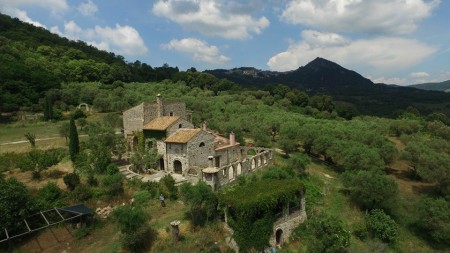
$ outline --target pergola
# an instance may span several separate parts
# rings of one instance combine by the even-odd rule
[[[28,217],[23,220],[23,226],[19,229],[11,231],[5,228],[0,233],[0,243],[32,233],[51,226],[67,221],[93,214],[93,211],[87,207],[83,204],[79,204],[77,205],[60,208],[55,208],[39,212]]]

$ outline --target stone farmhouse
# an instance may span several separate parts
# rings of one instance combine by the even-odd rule
[[[263,148],[245,147],[236,142],[234,132],[229,133],[229,137],[222,136],[208,129],[205,122],[200,128],[195,128],[192,122],[192,114],[186,110],[185,102],[171,101],[166,101],[158,94],[154,103],[145,102],[123,112],[124,134],[131,153],[139,143],[138,135],[142,134],[146,147],[156,147],[160,158],[157,170],[179,174],[191,182],[204,181],[215,190],[219,190],[222,186],[232,183],[239,175],[250,173],[260,168],[269,166],[273,160],[271,149]]]

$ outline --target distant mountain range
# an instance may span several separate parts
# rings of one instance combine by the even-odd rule
[[[410,87],[405,87],[382,84],[375,84],[370,80],[362,76],[356,72],[345,68],[331,61],[321,58],[317,58],[306,65],[292,71],[282,72],[260,70],[250,67],[244,67],[227,70],[223,69],[210,70],[204,71],[211,74],[219,78],[226,78],[239,84],[246,87],[254,87],[261,88],[267,85],[281,83],[307,92],[311,95],[332,95],[335,101],[342,101],[354,104],[361,113],[373,115],[392,115],[394,111],[412,106],[418,109],[423,113],[427,114],[435,111],[439,111],[450,115],[450,94],[436,91],[430,91],[418,89]]]
[[[450,92],[450,80],[446,81],[437,83],[426,83],[411,85],[408,87],[412,87],[425,90],[432,90],[439,91]]]

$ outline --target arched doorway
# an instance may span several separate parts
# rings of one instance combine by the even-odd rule
[[[161,157],[159,160],[159,169],[161,170],[165,170],[164,161],[163,157],[162,159]]]
[[[180,161],[176,160],[174,162],[174,172],[178,174],[182,174],[182,163]]]
[[[251,169],[254,170],[256,167],[256,163],[255,159],[252,159],[251,165]]]
[[[283,233],[282,229],[277,229],[275,234],[276,238],[276,245],[280,245],[282,242],[282,237]]]
[[[237,176],[241,175],[242,172],[242,168],[240,163],[238,163],[237,168]]]
[[[230,181],[234,180],[234,170],[233,166],[230,166],[228,170],[228,178]]]
[[[135,152],[136,151],[138,147],[138,144],[139,140],[137,136],[134,136],[132,140],[132,145],[133,143],[132,148]]]

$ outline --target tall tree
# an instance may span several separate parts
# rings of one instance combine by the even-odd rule
[[[74,119],[72,118],[70,121],[69,141],[69,150],[70,156],[72,161],[74,161],[80,150],[79,143],[78,133],[77,130]]]

